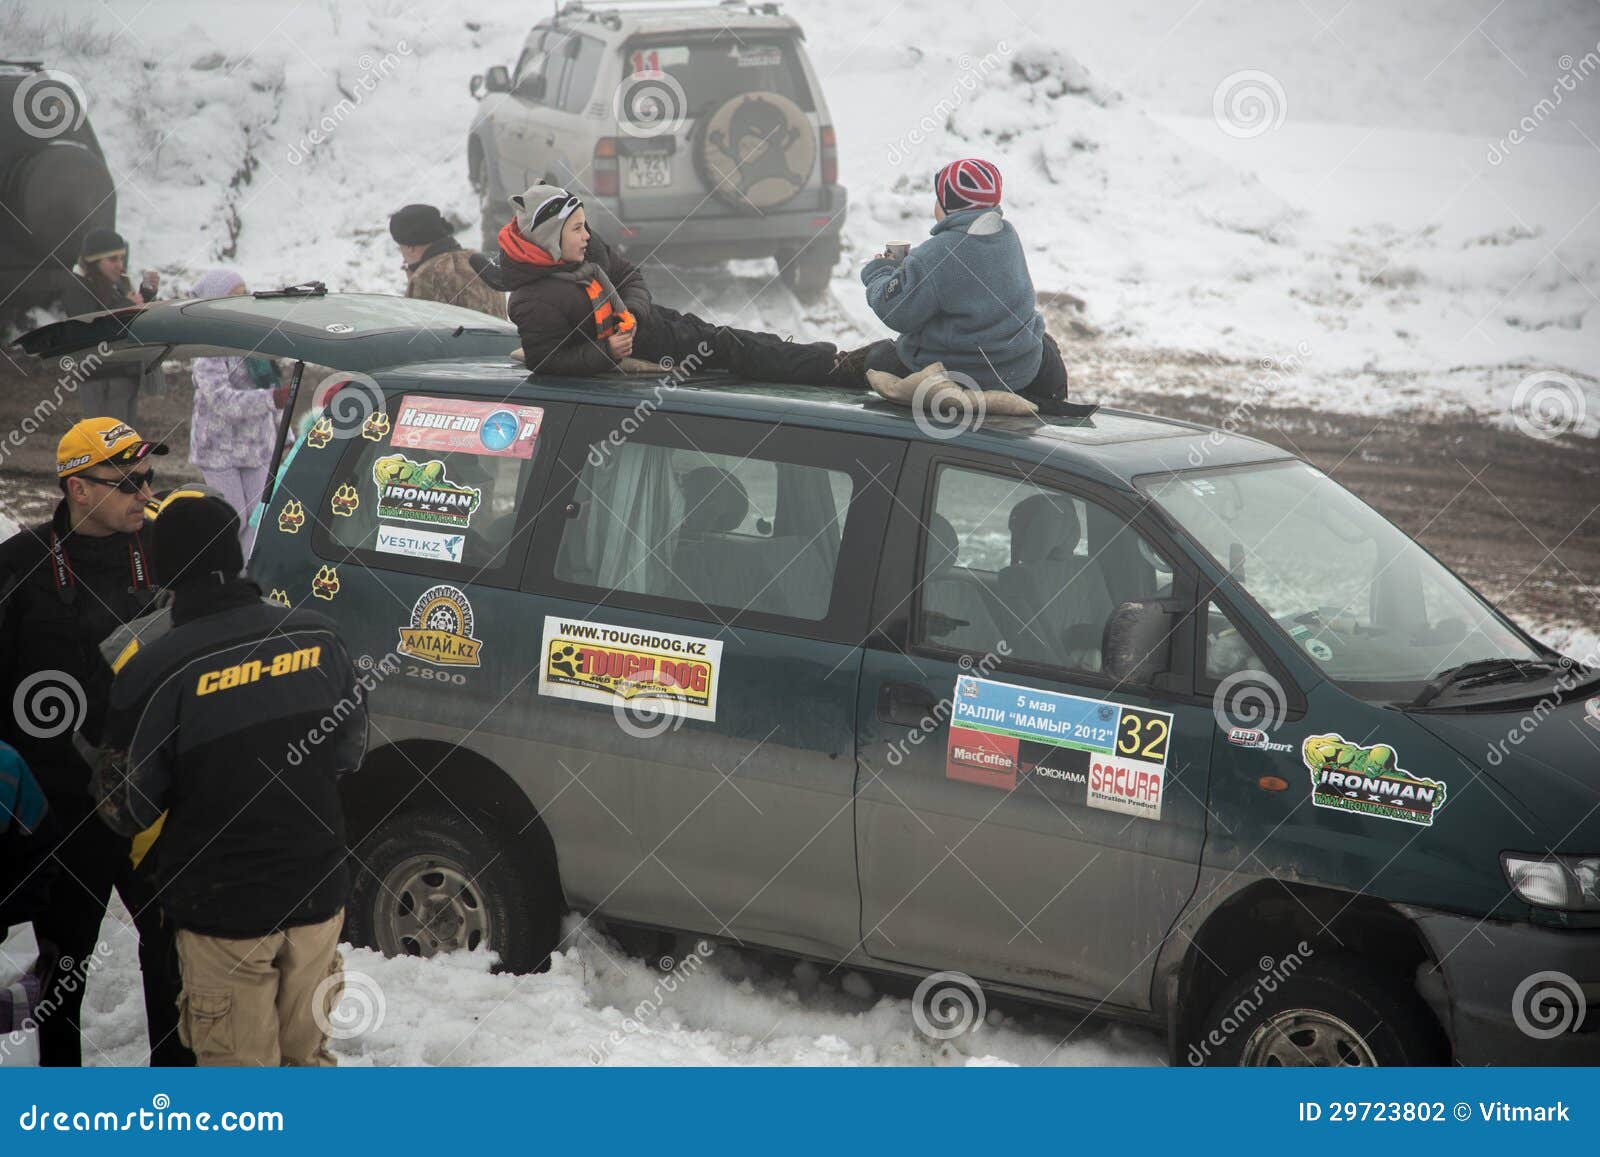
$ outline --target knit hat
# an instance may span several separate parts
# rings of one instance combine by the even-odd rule
[[[521,194],[512,196],[509,200],[515,211],[515,222],[520,235],[559,261],[561,253],[561,234],[567,220],[583,203],[564,188],[540,183],[534,185]]]
[[[947,213],[974,208],[992,208],[1000,205],[1002,186],[1001,174],[996,166],[984,160],[969,158],[954,161],[941,168],[935,176],[934,183],[937,200]]]
[[[196,298],[212,298],[228,296],[235,289],[245,286],[244,278],[232,269],[217,268],[208,271],[199,277],[190,290],[189,296]]]
[[[392,238],[400,245],[427,245],[452,235],[453,231],[436,206],[425,204],[409,204],[392,214],[389,221],[389,227]]]
[[[84,237],[80,252],[80,261],[90,263],[120,254],[126,254],[128,247],[127,243],[115,230],[107,228],[96,228],[89,231]]]
[[[172,498],[165,504],[151,524],[152,562],[165,587],[174,590],[194,584],[224,582],[237,577],[244,570],[244,560],[239,537],[240,525],[238,516],[230,505],[220,498],[184,495]]]

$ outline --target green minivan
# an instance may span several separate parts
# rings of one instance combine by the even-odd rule
[[[1072,419],[919,415],[864,394],[744,383],[678,366],[658,377],[591,380],[533,376],[511,356],[518,336],[503,322],[446,305],[310,288],[74,318],[22,338],[28,353],[147,358],[238,349],[338,368],[349,378],[293,442],[265,507],[250,569],[267,594],[334,617],[364,672],[372,734],[365,766],[344,784],[356,871],[348,934],[392,954],[489,947],[510,970],[539,969],[558,946],[564,910],[912,977],[949,972],[988,991],[1165,1030],[1174,1064],[1600,1063],[1600,673],[1537,643],[1403,533],[1314,467],[1270,444],[1188,423],[1107,409]]]

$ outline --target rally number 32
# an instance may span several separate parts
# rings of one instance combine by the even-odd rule
[[[1124,707],[1121,712],[1117,744],[1117,753],[1125,757],[1142,759],[1165,764],[1170,730],[1170,722],[1167,716],[1141,713]]]

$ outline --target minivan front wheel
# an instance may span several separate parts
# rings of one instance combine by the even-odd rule
[[[1359,1067],[1435,1065],[1443,1062],[1445,1051],[1442,1033],[1405,978],[1363,968],[1351,961],[1315,962],[1302,971],[1280,979],[1277,975],[1248,975],[1235,982],[1216,1001],[1189,1047],[1186,1060],[1193,1065],[1284,1067]]]
[[[561,900],[552,865],[543,867],[505,846],[488,823],[475,823],[457,812],[421,810],[397,813],[379,826],[357,846],[353,871],[356,878],[347,915],[347,931],[353,943],[376,949],[389,956],[410,955],[427,957],[446,952],[483,947],[498,953],[502,968],[517,973],[544,970],[560,936]]]

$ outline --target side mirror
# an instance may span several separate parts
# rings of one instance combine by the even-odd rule
[[[508,70],[504,65],[497,65],[490,68],[484,75],[484,88],[486,93],[500,93],[509,92],[511,88],[510,77]]]
[[[469,93],[475,99],[481,100],[484,93],[484,78],[482,74],[476,74],[469,79]]]
[[[1120,604],[1107,622],[1102,639],[1102,669],[1105,674],[1118,680],[1140,685],[1150,685],[1171,669],[1172,639],[1180,620],[1183,605],[1175,600],[1150,599],[1126,601]]]

